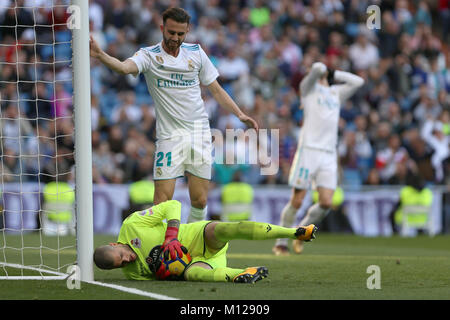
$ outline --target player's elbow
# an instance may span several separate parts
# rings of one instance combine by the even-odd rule
[[[127,75],[131,74],[135,76],[139,73],[139,72],[135,63],[128,59],[122,62],[121,62],[119,70],[116,70],[122,75]]]
[[[365,81],[364,80],[362,77],[357,76],[355,79],[355,86],[358,87],[358,88],[363,86]]]
[[[122,63],[121,67],[116,71],[121,75],[127,75],[131,73],[129,69],[128,70],[127,66]]]

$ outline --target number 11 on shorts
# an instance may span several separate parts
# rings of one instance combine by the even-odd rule
[[[308,169],[301,167],[299,173],[299,178],[303,178],[304,180],[308,180],[307,179],[309,175],[309,169]]]

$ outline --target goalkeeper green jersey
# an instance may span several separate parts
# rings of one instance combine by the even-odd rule
[[[175,200],[171,200],[159,204],[143,211],[138,211],[132,214],[125,219],[119,233],[118,243],[129,245],[137,255],[137,259],[133,262],[128,264],[122,268],[125,275],[128,279],[139,280],[147,280],[155,278],[150,270],[146,260],[151,250],[157,245],[161,245],[164,241],[167,225],[163,220],[170,220],[175,219],[180,220],[181,214],[181,203]]]

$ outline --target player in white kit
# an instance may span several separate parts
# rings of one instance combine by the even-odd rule
[[[155,184],[154,205],[172,199],[175,188],[176,178],[186,175],[188,179],[188,185],[191,202],[191,208],[188,223],[205,219],[209,182],[211,176],[212,154],[211,135],[208,118],[201,95],[201,85],[206,86],[219,104],[235,115],[249,127],[258,130],[258,125],[253,119],[245,115],[215,79],[220,75],[199,44],[183,43],[189,29],[190,16],[183,8],[169,8],[163,14],[163,23],[160,27],[164,39],[158,44],[141,49],[128,59],[122,62],[104,52],[92,37],[90,38],[91,56],[98,59],[106,66],[119,73],[137,75],[141,73],[145,76],[149,92],[155,102],[156,118],[156,145],[153,176]]]
[[[291,167],[288,184],[293,188],[290,200],[281,213],[280,226],[291,226],[294,222],[298,210],[301,206],[304,198],[312,183],[318,191],[319,201],[308,209],[306,214],[299,225],[317,224],[324,218],[330,209],[334,192],[337,186],[337,156],[336,152],[338,133],[338,124],[341,105],[355,93],[357,89],[363,85],[364,81],[361,77],[347,72],[327,69],[326,65],[320,62],[315,62],[309,72],[300,83],[301,105],[304,110],[304,121],[301,129],[296,153]],[[277,255],[289,255],[288,239],[277,239],[272,251]],[[293,240],[293,248],[296,253],[301,253],[303,246],[302,242]],[[340,84],[329,85],[329,80]]]

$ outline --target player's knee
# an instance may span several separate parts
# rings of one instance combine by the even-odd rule
[[[302,200],[294,199],[292,200],[291,201],[291,206],[296,209],[299,210],[302,205],[303,200],[302,202]]]
[[[196,262],[192,264],[185,270],[184,277],[186,281],[202,281],[203,279],[202,274],[205,272],[202,270],[207,270],[212,269],[211,266],[203,262]]]
[[[304,197],[305,195],[305,191],[296,189],[294,189],[292,193],[290,201],[291,205],[291,206],[297,210],[299,210],[303,203]]]
[[[328,210],[332,208],[332,198],[322,198],[324,199],[319,199],[319,204],[322,209]]]
[[[157,195],[156,192],[154,196],[154,200],[153,204],[155,205],[159,204],[168,200],[171,200],[168,197],[162,194],[161,195]]]
[[[200,209],[204,209],[206,207],[207,203],[207,197],[202,195],[195,198],[191,199],[191,206]]]

